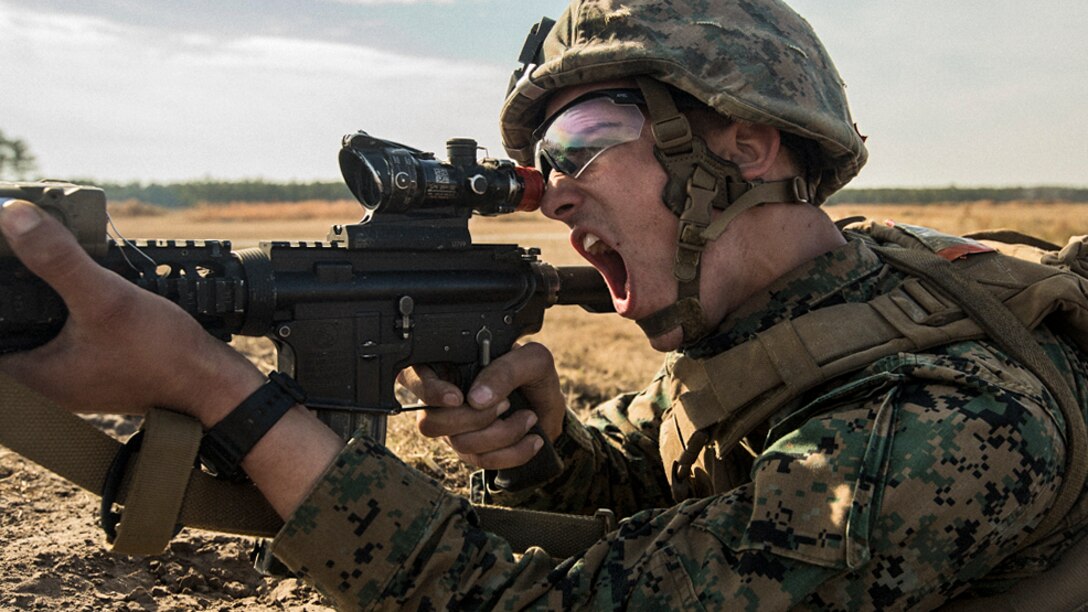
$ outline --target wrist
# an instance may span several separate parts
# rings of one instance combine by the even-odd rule
[[[200,360],[198,367],[202,375],[190,379],[187,389],[186,402],[180,407],[181,411],[199,420],[202,424],[205,430],[211,429],[267,381],[266,376],[246,358],[224,344],[219,347],[230,354],[216,352],[226,358],[212,358],[206,353],[207,359]]]
[[[242,463],[265,435],[293,408],[305,403],[305,392],[293,379],[279,372],[272,372],[263,384],[216,424],[205,432],[200,449],[201,460],[214,474],[232,480],[244,478]]]
[[[290,516],[310,491],[344,447],[344,441],[306,409],[296,405],[257,443],[243,461],[242,466],[249,477],[283,518]]]

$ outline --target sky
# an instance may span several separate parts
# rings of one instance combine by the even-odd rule
[[[504,157],[496,122],[508,79],[528,28],[543,16],[558,17],[564,0],[0,0],[0,131],[28,142],[43,176],[150,181],[202,179],[338,180],[336,157],[342,135],[358,130],[444,155],[445,139],[475,137],[494,157]],[[869,139],[870,161],[851,187],[1056,185],[1088,186],[1088,124],[1082,110],[1088,103],[1088,3],[1083,0],[788,0],[816,29],[846,82],[854,118]]]

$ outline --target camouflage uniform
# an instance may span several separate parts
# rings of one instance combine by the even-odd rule
[[[670,426],[670,410],[680,389],[672,370],[678,360],[708,357],[746,340],[779,321],[842,302],[865,301],[900,284],[903,275],[884,265],[857,235],[845,245],[794,270],[728,317],[718,333],[682,355],[672,355],[648,389],[618,398],[598,408],[584,426],[569,415],[557,446],[569,467],[543,488],[521,495],[500,495],[501,503],[580,513],[607,506],[626,518],[614,532],[579,556],[557,563],[537,548],[515,558],[506,542],[478,528],[470,506],[363,437],[350,442],[274,542],[276,554],[346,608],[541,608],[780,609],[784,607],[846,609],[933,607],[972,587],[1001,587],[1000,575],[1025,575],[1044,570],[1074,539],[1064,532],[1018,552],[1056,495],[1064,467],[1063,420],[1055,401],[1036,378],[987,342],[960,342],[923,354],[900,354],[878,360],[864,370],[822,386],[782,410],[748,438],[746,451],[722,458],[727,486],[678,503],[672,499],[662,468],[674,459],[659,454],[659,433]],[[1088,358],[1042,327],[1035,333],[1088,412]]]

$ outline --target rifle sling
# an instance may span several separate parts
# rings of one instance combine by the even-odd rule
[[[127,554],[159,554],[167,545],[177,524],[203,529],[246,535],[274,536],[283,522],[253,485],[240,485],[219,480],[193,467],[202,430],[196,420],[163,410],[153,410],[147,417],[148,432],[143,451],[134,454],[115,497],[116,503],[126,506],[126,518],[121,524],[113,550]],[[6,376],[0,374],[0,443],[18,453],[97,495],[102,495],[111,465],[123,445],[94,426]]]
[[[498,535],[507,541],[516,552],[523,552],[534,546],[542,547],[553,558],[562,559],[581,554],[616,527],[611,511],[601,510],[591,516],[538,511],[491,505],[473,504],[482,528]]]
[[[197,420],[167,410],[155,409],[146,416],[141,451],[133,453],[113,500],[126,508],[111,550],[125,554],[161,554],[180,526],[258,537],[274,537],[284,523],[254,485],[221,481],[194,467],[202,429]],[[86,421],[8,377],[0,373],[0,444],[101,497],[111,467],[124,445]],[[507,540],[518,553],[539,545],[553,557],[564,558],[582,552],[614,528],[610,513],[600,512],[593,517],[475,505],[481,527]]]

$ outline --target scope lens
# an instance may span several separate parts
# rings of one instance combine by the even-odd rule
[[[342,161],[343,168],[347,169],[346,176],[349,188],[358,200],[369,210],[377,209],[381,205],[383,187],[380,175],[365,156],[357,152],[345,152],[346,156]]]

